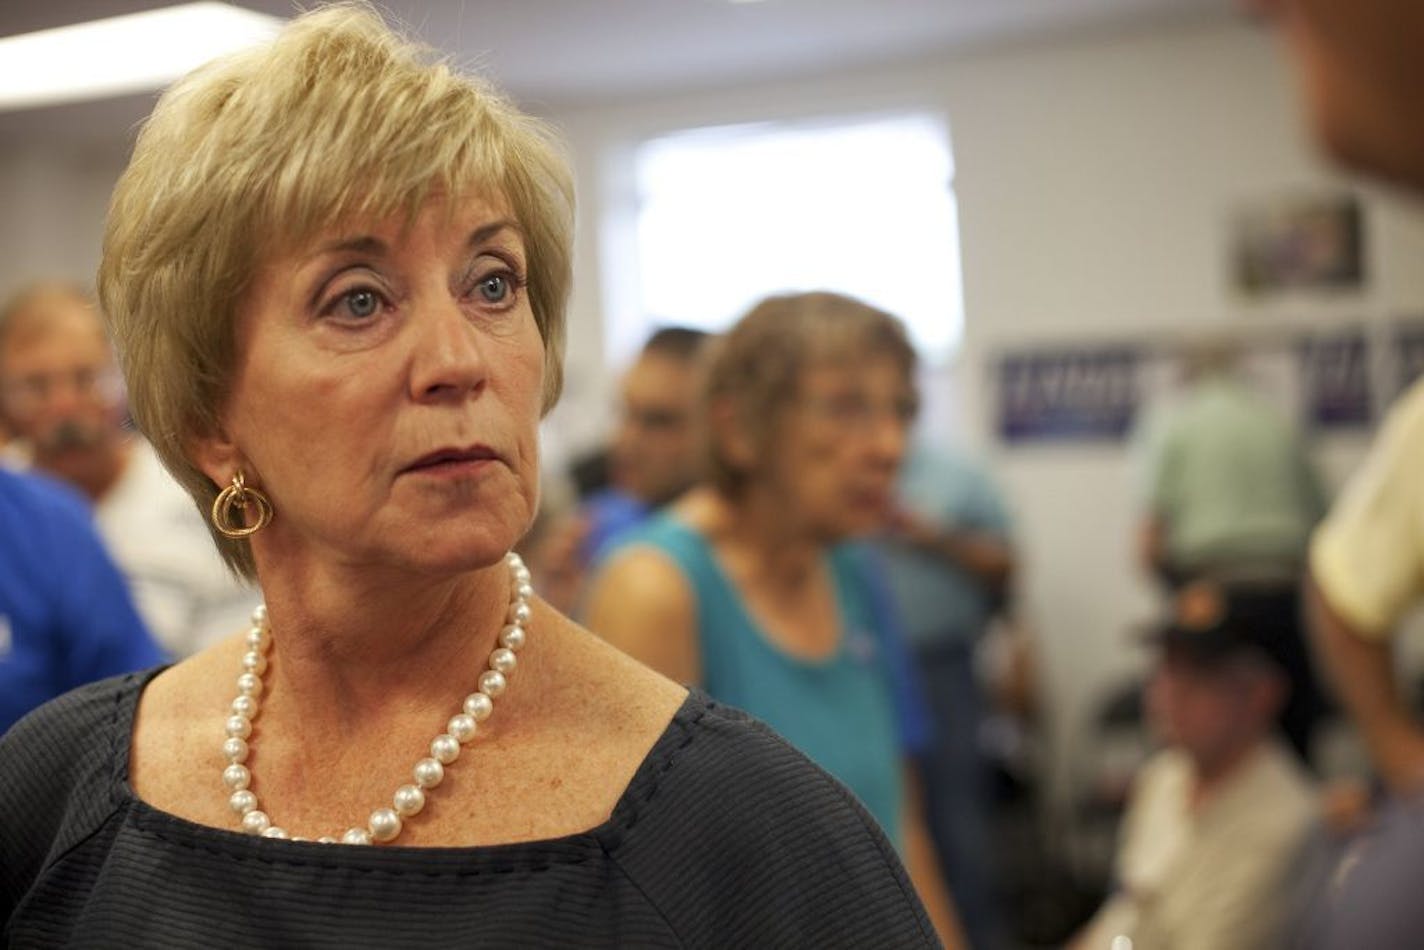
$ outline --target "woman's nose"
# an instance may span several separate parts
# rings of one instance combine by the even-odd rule
[[[476,324],[454,299],[442,297],[420,305],[411,318],[416,337],[412,376],[412,395],[418,400],[462,399],[482,388],[487,380],[489,367],[482,346],[480,332]]]

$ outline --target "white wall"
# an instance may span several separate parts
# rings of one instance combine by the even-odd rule
[[[986,51],[948,61],[830,79],[556,115],[574,147],[580,181],[583,218],[570,347],[571,403],[555,421],[573,442],[594,437],[605,420],[611,369],[601,361],[601,278],[627,251],[597,241],[601,217],[628,143],[671,129],[815,114],[925,108],[942,110],[949,118],[958,171],[967,321],[963,350],[944,378],[959,377],[964,440],[988,452],[1015,509],[1023,555],[1024,612],[1041,645],[1058,739],[1070,739],[1099,688],[1139,666],[1143,658],[1127,639],[1133,625],[1151,616],[1156,602],[1133,567],[1130,546],[1135,519],[1126,454],[1120,445],[1007,449],[992,442],[987,390],[989,362],[1007,346],[1128,337],[1162,339],[1218,326],[1268,332],[1349,318],[1379,320],[1402,308],[1424,309],[1424,216],[1386,196],[1366,191],[1372,283],[1367,294],[1256,305],[1235,298],[1229,289],[1226,244],[1231,212],[1242,204],[1304,189],[1348,186],[1319,163],[1299,124],[1292,86],[1268,36],[1236,22],[1211,22],[1153,32]],[[1353,468],[1366,443],[1363,435],[1330,438],[1319,446],[1322,464],[1335,481]],[[874,168],[847,188],[847,209],[875,198]]]
[[[0,233],[0,300],[28,282],[42,278],[63,278],[92,287],[99,262],[102,227],[110,193],[123,165],[123,156],[75,154],[36,143],[29,147],[0,150]]]

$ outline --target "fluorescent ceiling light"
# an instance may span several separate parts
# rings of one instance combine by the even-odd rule
[[[273,36],[282,23],[280,19],[220,2],[197,2],[8,37],[0,38],[0,110],[13,110],[159,89],[214,57],[254,44]]]

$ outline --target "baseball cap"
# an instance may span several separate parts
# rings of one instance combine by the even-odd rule
[[[1166,648],[1172,648],[1204,664],[1213,664],[1246,652],[1262,655],[1284,670],[1289,668],[1270,625],[1261,622],[1258,612],[1252,609],[1246,599],[1226,585],[1202,580],[1188,585],[1176,594],[1169,617],[1146,630],[1146,640]]]

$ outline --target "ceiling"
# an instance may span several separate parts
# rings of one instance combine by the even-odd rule
[[[930,57],[988,41],[1021,40],[1076,30],[1124,28],[1168,19],[1222,15],[1234,9],[1234,0],[764,0],[755,3],[708,0],[385,0],[379,5],[431,44],[453,55],[457,62],[488,74],[532,111],[549,112],[589,103],[824,74],[840,70]],[[0,142],[102,146],[123,141],[152,105],[151,94],[87,103],[0,113]],[[0,37],[170,4],[172,0],[3,0],[0,4]],[[285,17],[293,12],[294,0],[231,0],[238,5]]]

